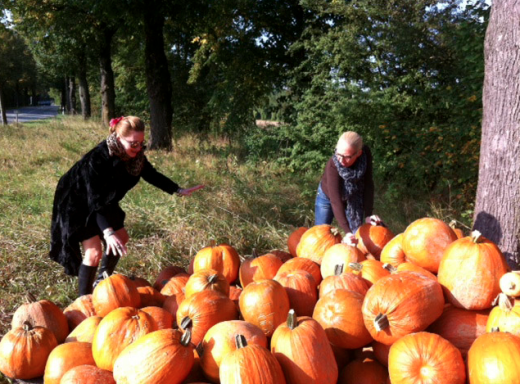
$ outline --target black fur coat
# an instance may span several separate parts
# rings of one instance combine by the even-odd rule
[[[64,266],[65,272],[70,275],[77,275],[82,259],[79,236],[80,231],[84,228],[91,215],[108,210],[119,202],[139,181],[141,177],[148,182],[168,193],[173,194],[179,190],[179,186],[167,177],[156,171],[146,158],[141,174],[137,176],[130,175],[126,170],[125,163],[116,156],[109,156],[107,142],[103,141],[91,150],[66,173],[59,180],[54,198],[51,227],[51,235],[50,258]]]

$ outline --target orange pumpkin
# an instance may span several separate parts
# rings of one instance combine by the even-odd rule
[[[312,316],[313,311],[317,300],[317,287],[314,279],[310,273],[306,271],[298,270],[300,271],[287,272],[277,275],[274,280],[278,281],[285,289],[289,298],[291,308],[303,316]]]
[[[88,295],[84,295],[79,297],[63,310],[63,313],[67,319],[69,327],[69,331],[71,331],[85,319],[91,316],[95,316],[96,314],[92,301],[92,295],[90,294]]]
[[[141,310],[151,316],[155,322],[158,330],[163,329],[169,329],[174,327],[175,322],[175,318],[171,313],[164,309],[159,307],[153,306],[141,308]]]
[[[362,308],[364,324],[375,340],[390,345],[400,338],[410,333],[423,331],[443,313],[444,299],[442,289],[439,283],[429,278],[414,272],[403,272],[398,274],[390,275],[379,280],[370,288],[365,297]]]
[[[146,286],[151,287],[152,285],[149,281],[143,278],[135,276],[136,275],[133,275],[129,276],[130,280],[134,283],[137,288]]]
[[[357,383],[370,384],[380,384],[385,383],[388,377],[388,372],[386,368],[378,362],[368,359],[359,358],[354,360],[345,367],[341,372],[339,376],[338,384],[353,384]]]
[[[455,233],[458,239],[465,237],[463,231],[459,228],[456,227],[457,222],[455,221],[457,220],[452,220],[449,224],[449,226]]]
[[[258,257],[246,258],[242,263],[239,270],[239,274],[240,282],[243,288],[252,282],[267,279],[273,279],[276,274],[283,263],[280,258],[272,254],[266,254]]]
[[[231,246],[227,244],[219,244],[221,245],[205,247],[195,255],[193,267],[194,272],[204,269],[213,269],[224,275],[229,283],[230,285],[237,279],[240,265],[240,259],[237,251]]]
[[[486,324],[486,332],[490,332],[495,329],[497,329],[502,332],[508,332],[517,336],[520,336],[520,300],[509,297],[501,292],[498,298],[498,305],[493,308],[489,314],[488,320]]]
[[[382,250],[387,243],[395,236],[391,230],[381,224],[377,225],[374,225],[370,223],[365,223],[360,226],[356,232],[355,235],[358,240],[357,247],[365,254],[369,253],[379,261]]]
[[[163,305],[163,309],[164,309],[170,313],[174,318],[174,327],[176,327],[177,326],[176,319],[178,309],[180,305],[184,300],[185,296],[183,292],[181,292],[167,297]]]
[[[285,321],[290,308],[290,303],[289,298],[285,290],[281,284],[274,280],[262,280],[262,281],[250,283],[243,291],[239,299],[239,306],[243,319],[261,328],[267,337],[271,337],[278,325]]]
[[[244,384],[267,383],[285,384],[286,382],[281,366],[271,352],[263,346],[255,344],[248,345],[244,335],[236,335],[236,350],[229,353],[223,358],[220,368],[219,377],[221,383],[239,383]]]
[[[278,270],[277,274],[281,274],[287,272],[298,270],[303,270],[309,272],[314,278],[317,285],[319,286],[322,280],[321,272],[320,269],[320,265],[316,263],[309,259],[296,257],[289,260],[282,265]]]
[[[320,265],[326,250],[335,244],[342,242],[342,237],[338,229],[326,224],[314,226],[305,231],[301,237],[297,249],[297,256],[300,257],[309,259]]]
[[[170,296],[175,295],[182,292],[183,294],[185,291],[185,287],[189,279],[189,275],[180,273],[169,279],[163,287],[160,292],[163,296]]]
[[[61,344],[54,348],[47,359],[44,375],[44,384],[59,384],[62,377],[66,372],[75,367],[83,365],[89,365],[96,366],[95,362],[93,358],[91,343],[77,342],[71,342],[69,343]]]
[[[64,342],[73,342],[77,341],[82,342],[92,343],[96,329],[99,324],[103,318],[99,316],[91,316],[78,325],[67,337]]]
[[[114,380],[112,372],[90,365],[82,365],[73,368],[69,370],[63,375],[61,379],[60,384],[79,384],[77,383],[86,384],[116,384],[116,381]]]
[[[413,263],[409,262],[402,262],[404,263],[400,263],[397,267],[394,267],[388,264],[384,264],[383,267],[392,273],[398,273],[406,271],[418,273],[437,281],[437,277],[433,274],[425,269]]]
[[[243,335],[246,339],[248,344],[256,344],[267,348],[267,338],[261,329],[254,325],[245,321],[239,320],[232,320],[219,323],[210,328],[204,337],[202,344],[202,352],[200,363],[205,375],[213,382],[218,382],[220,366],[223,358],[229,353],[236,350],[235,336],[239,334]]]
[[[395,267],[402,263],[406,261],[406,256],[404,252],[402,244],[403,235],[402,233],[397,235],[386,244],[383,248],[380,255],[380,261],[384,264],[389,264]]]
[[[113,310],[120,307],[130,307],[139,308],[140,304],[140,298],[138,290],[132,281],[126,276],[119,274],[114,274],[101,281],[94,289],[92,296],[92,301],[97,315],[103,317],[105,316]]]
[[[299,227],[290,234],[287,241],[287,244],[289,252],[293,257],[297,257],[297,254],[296,250],[302,236],[308,229],[307,227]]]
[[[189,331],[183,334],[179,330],[167,329],[163,329],[148,334],[142,337],[126,348],[117,359],[114,366],[114,378],[118,384],[142,384],[149,383],[160,384],[181,383],[188,375],[193,366],[194,360],[194,348],[192,343],[190,343],[190,335]]]
[[[448,341],[438,335],[426,332],[419,332],[404,336],[395,342],[390,349],[388,361],[388,371],[392,384],[425,383],[464,384],[466,381],[466,376],[465,365],[459,350]]]
[[[277,257],[284,263],[290,259],[294,257],[293,256],[291,253],[280,250],[272,250],[268,253],[275,255]]]
[[[230,286],[229,283],[223,274],[211,269],[206,269],[193,273],[189,278],[186,284],[185,289],[185,297],[188,298],[197,293],[204,290],[212,290],[220,292],[227,296],[229,295]]]
[[[182,267],[178,266],[169,266],[161,270],[154,283],[153,286],[156,290],[161,291],[162,289],[171,278],[180,274],[184,275],[186,274],[186,270]]]
[[[27,320],[33,327],[41,326],[51,330],[54,334],[58,343],[58,344],[63,342],[69,333],[68,321],[66,317],[58,306],[50,301],[46,300],[37,300],[30,292],[27,296],[27,303],[22,305],[17,308],[13,316],[10,329],[21,328]]]
[[[451,228],[441,220],[433,218],[423,218],[415,221],[408,226],[403,234],[402,244],[407,260],[420,266],[433,273],[437,273],[442,258],[445,250],[457,237]]]
[[[342,348],[339,347],[332,344],[330,344],[332,348],[337,366],[338,366],[338,372],[339,372],[352,360],[353,350]]]
[[[154,288],[150,286],[146,286],[142,287],[136,287],[140,297],[140,307],[157,306],[161,308],[163,304],[166,297]]]
[[[520,337],[506,332],[491,332],[479,336],[472,345],[468,353],[467,362],[467,369],[470,384],[520,384],[520,352]]]
[[[0,342],[0,372],[9,377],[15,379],[27,380],[39,377],[44,374],[47,359],[51,352],[58,344],[53,332],[46,328],[38,326],[33,327],[29,321],[26,321],[23,326],[12,329],[3,336]]]
[[[363,323],[363,318],[361,310],[363,302],[363,295],[357,292],[348,291],[343,289],[339,289],[329,293],[318,300],[312,317],[323,327],[330,342],[331,343],[342,348],[353,349],[360,348],[368,344],[373,340],[370,334]]]
[[[360,276],[350,272],[342,273],[343,269],[341,265],[338,265],[336,269],[336,275],[325,278],[320,285],[319,292],[319,297],[323,297],[328,293],[334,290],[339,289],[344,289],[357,292],[364,296],[372,284]]]
[[[239,298],[242,292],[243,291],[241,287],[237,286],[230,286],[230,291],[229,295],[230,299],[234,302],[236,306],[238,311],[240,310],[239,307]]]
[[[368,259],[358,263],[349,263],[346,269],[347,272],[351,272],[360,276],[364,279],[368,281],[370,285],[374,284],[380,279],[389,275],[390,273],[379,260]]]
[[[495,243],[483,237],[478,231],[474,231],[471,237],[466,237],[453,242],[446,250],[439,267],[438,280],[443,287],[448,301],[456,307],[472,310],[491,309],[493,301],[501,291],[499,283],[501,278],[509,269],[502,253]]]
[[[366,258],[362,251],[356,247],[342,243],[338,243],[330,247],[324,254],[320,268],[322,279],[335,275],[335,270],[337,265],[347,265],[350,263],[358,263],[367,259]]]
[[[114,310],[102,319],[95,332],[92,344],[92,351],[95,362],[98,367],[106,370],[113,371],[115,361],[119,355],[126,347],[145,335],[149,333],[157,330],[157,325],[151,316],[139,309],[128,307],[122,307]]]
[[[288,315],[286,323],[282,323],[275,331],[272,337],[271,344],[271,351],[279,362],[286,378],[289,383],[305,383],[336,384],[338,377],[338,369],[330,343],[321,325],[315,320],[306,316],[296,317],[295,311],[291,309]]]
[[[372,348],[375,359],[381,364],[386,367],[388,367],[388,357],[391,346],[392,345],[386,345],[382,343],[378,342],[374,340],[372,343]]]
[[[202,341],[207,331],[214,325],[223,321],[238,319],[238,313],[235,305],[231,299],[218,291],[204,290],[184,300],[180,305],[177,311],[176,318],[178,326],[183,330],[189,329],[191,333],[191,342],[197,346]]]

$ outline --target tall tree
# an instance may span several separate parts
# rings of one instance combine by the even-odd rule
[[[483,235],[496,243],[505,255],[510,265],[517,268],[520,264],[520,131],[519,127],[520,115],[520,48],[517,44],[520,40],[520,0],[501,0],[493,3],[489,25],[486,32],[485,49],[485,77],[483,93],[483,115],[478,184],[474,217],[474,228],[480,231]]]

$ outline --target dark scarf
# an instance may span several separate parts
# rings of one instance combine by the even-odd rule
[[[118,157],[125,162],[127,172],[134,176],[139,176],[143,168],[145,159],[144,152],[144,147],[133,159],[128,155],[123,145],[117,139],[116,133],[111,133],[107,138],[107,143],[109,151],[109,155]]]
[[[343,180],[343,184],[342,195],[343,199],[346,203],[346,216],[352,231],[355,231],[362,225],[364,213],[363,195],[364,189],[364,177],[367,167],[367,156],[364,151],[351,167],[345,167],[341,165],[335,154],[332,158],[340,176]]]

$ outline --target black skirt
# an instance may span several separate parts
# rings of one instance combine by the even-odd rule
[[[103,233],[99,226],[97,222],[96,214],[92,214],[89,219],[86,226],[79,231],[78,236],[79,241],[82,242],[91,238],[97,235],[103,240]],[[112,223],[112,229],[116,231],[124,227],[124,222],[126,215],[124,211],[118,205],[111,209],[105,216],[108,222]]]

